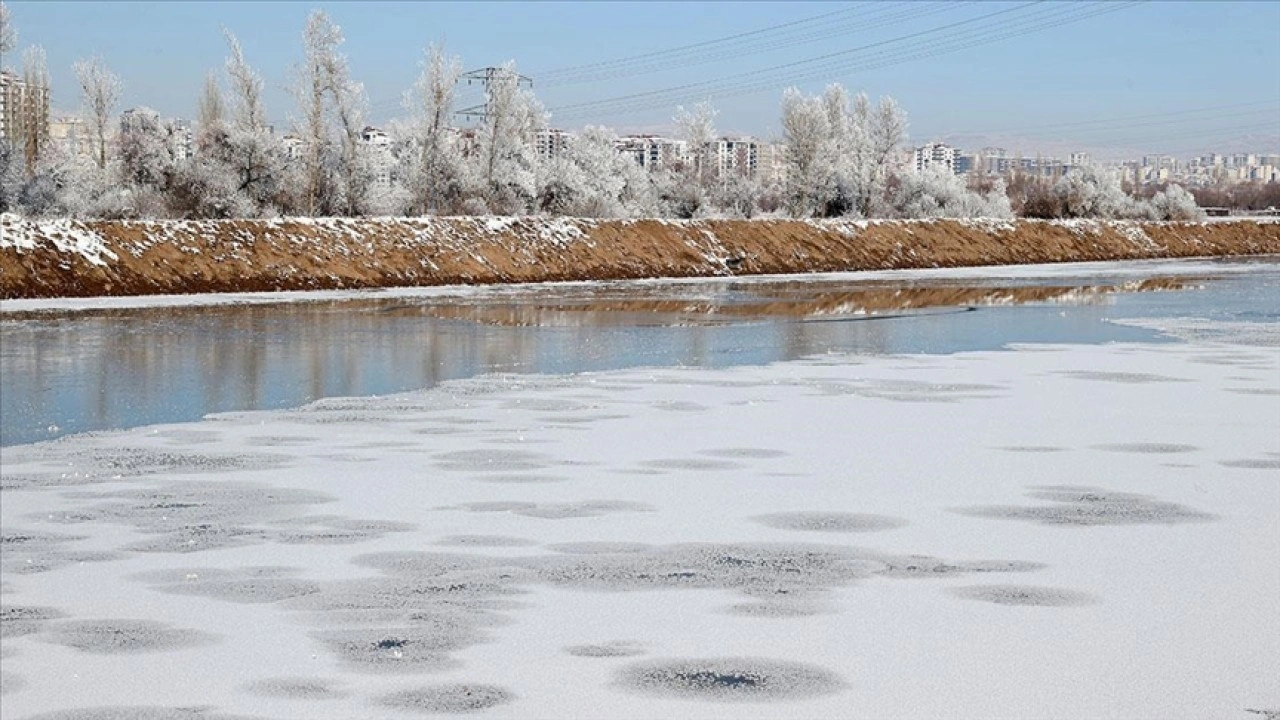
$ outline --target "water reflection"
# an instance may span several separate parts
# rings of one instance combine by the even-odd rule
[[[1130,283],[953,282],[898,284],[840,281],[713,282],[703,283],[498,289],[480,296],[421,299],[369,299],[289,304],[104,311],[90,313],[5,315],[0,327],[0,444],[24,443],[79,431],[196,419],[210,412],[295,406],[322,397],[396,392],[487,372],[565,373],[648,365],[716,366],[765,363],[835,351],[868,353],[939,352],[1000,347],[1007,342],[1123,340],[1150,337],[1149,332],[1099,322],[1110,299],[1150,290],[1177,290],[1183,280],[1157,277]]]

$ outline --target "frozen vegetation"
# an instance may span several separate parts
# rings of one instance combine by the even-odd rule
[[[50,114],[47,100],[22,108],[19,135],[0,145],[0,211],[39,217],[106,218],[258,218],[283,216],[560,215],[600,218],[820,217],[825,218],[1012,218],[1015,209],[1025,216],[1188,220],[1203,217],[1190,193],[1173,185],[1148,200],[1129,196],[1114,176],[1087,166],[1055,181],[1036,179],[1019,183],[1016,208],[1003,182],[931,172],[916,173],[899,160],[908,129],[906,112],[889,96],[876,103],[835,83],[816,97],[789,88],[780,100],[784,172],[774,172],[769,158],[758,158],[753,173],[715,156],[716,110],[707,103],[677,109],[672,123],[687,152],[642,168],[632,156],[617,152],[617,136],[610,128],[589,126],[559,145],[555,135],[538,140],[553,120],[510,62],[497,69],[487,85],[483,120],[471,128],[453,128],[455,87],[461,75],[461,61],[435,46],[425,52],[420,75],[403,100],[405,116],[390,122],[385,132],[368,127],[369,102],[342,52],[343,33],[322,11],[311,14],[303,31],[302,58],[290,79],[296,104],[287,136],[271,131],[262,104],[264,81],[233,34],[227,32],[229,55],[220,73],[211,73],[199,97],[192,156],[178,151],[183,131],[146,108],[134,108],[117,123],[124,82],[96,57],[75,63],[87,149],[74,153],[39,130]],[[25,55],[23,73],[28,84],[49,86],[44,52],[35,47]]]
[[[1017,346],[1005,351],[932,356],[822,356],[759,367],[625,370],[572,376],[488,376],[385,397],[329,398],[294,410],[214,415],[196,423],[87,434],[3,449],[0,490],[4,710],[13,718],[329,718],[474,713],[489,717],[1255,717],[1280,708],[1272,661],[1280,641],[1278,516],[1280,339],[1273,324],[1134,320],[1182,339],[1171,343]]]

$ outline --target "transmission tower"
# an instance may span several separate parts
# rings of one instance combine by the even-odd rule
[[[482,123],[486,120],[491,110],[492,97],[490,93],[490,85],[502,75],[511,72],[504,68],[491,66],[463,73],[459,78],[459,82],[465,79],[468,85],[478,82],[484,86],[486,99],[485,103],[462,109],[455,112],[457,116],[469,119],[477,119]],[[532,88],[533,80],[526,76],[515,74],[517,85]]]

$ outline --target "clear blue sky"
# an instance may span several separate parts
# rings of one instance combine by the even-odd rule
[[[98,53],[126,83],[123,108],[146,104],[167,115],[191,118],[205,73],[221,67],[227,51],[220,28],[232,30],[267,81],[269,115],[278,126],[287,126],[293,103],[287,91],[291,68],[301,55],[301,31],[310,9],[323,8],[344,31],[351,69],[366,88],[374,123],[401,113],[398,98],[412,82],[425,45],[440,41],[470,69],[515,59],[553,115],[553,124],[572,129],[590,121],[624,131],[668,127],[676,103],[690,104],[710,92],[721,130],[776,136],[781,89],[793,84],[810,93],[833,81],[874,96],[893,95],[909,112],[912,141],[946,138],[969,144],[999,143],[1025,149],[1188,153],[1218,148],[1280,151],[1280,2],[1149,2],[1134,4],[972,2],[935,6],[920,3],[622,2],[507,3],[9,2],[21,49],[39,43],[49,54],[56,109],[72,112],[79,105],[71,66],[75,59]],[[799,21],[793,25],[740,40],[624,66],[615,78],[555,85],[553,70],[665,50]],[[628,105],[583,107],[571,112],[565,106],[690,85],[695,87]],[[1065,23],[1097,6],[1114,12]],[[480,102],[478,87],[463,91],[460,103]],[[18,65],[20,51],[3,59],[6,65]],[[657,71],[636,72],[656,61]]]

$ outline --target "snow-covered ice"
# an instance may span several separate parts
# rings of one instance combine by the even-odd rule
[[[388,397],[326,399],[295,410],[213,415],[197,423],[88,434],[4,449],[0,490],[4,717],[153,717],[77,711],[93,707],[209,708],[200,714],[158,713],[154,717],[342,718],[467,712],[487,717],[1050,717],[1251,718],[1280,708],[1275,658],[1280,636],[1280,344],[1242,328],[1162,320],[1160,330],[1187,339],[1164,344],[1024,345],[1006,351],[930,356],[825,356],[758,367],[625,370],[568,377],[493,375]]]

